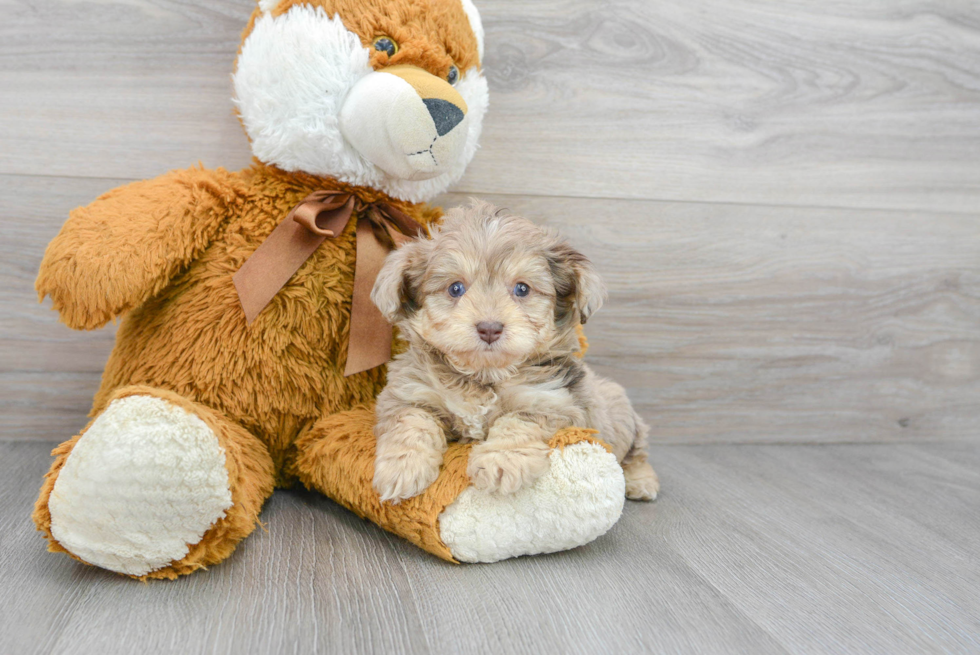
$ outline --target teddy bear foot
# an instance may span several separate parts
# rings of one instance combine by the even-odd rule
[[[548,470],[529,485],[509,494],[481,490],[471,485],[466,471],[473,445],[450,443],[439,477],[420,494],[394,505],[381,501],[372,484],[375,467],[374,408],[359,408],[325,417],[313,424],[296,442],[297,454],[290,471],[308,488],[318,490],[366,518],[439,557],[454,562],[494,562],[512,557],[561,551],[585,545],[608,531],[620,517],[625,503],[625,478],[618,460],[590,429],[565,428],[549,440]]]
[[[590,542],[608,531],[621,515],[625,499],[625,480],[618,460],[602,446],[589,440],[551,449],[549,470],[530,485],[510,494],[487,492],[470,485],[439,516],[440,536],[455,558],[463,562],[492,562],[523,555],[548,553],[571,549]]]
[[[213,415],[203,421],[189,400],[177,404],[153,395],[130,395],[113,400],[79,437],[55,450],[58,456],[34,513],[39,528],[48,534],[53,550],[63,550],[83,562],[135,577],[175,577],[224,558],[252,527],[262,502],[272,490],[271,461],[251,472],[252,490],[250,502],[236,504],[233,492],[245,487],[242,444],[231,439],[233,427],[215,421],[227,420]]]
[[[213,431],[199,418],[156,397],[132,396],[113,401],[77,442],[61,470],[48,503],[51,516],[51,534],[63,548],[84,561],[113,571],[136,576],[145,575],[187,555],[189,544],[197,544],[204,534],[233,505],[224,454]]]

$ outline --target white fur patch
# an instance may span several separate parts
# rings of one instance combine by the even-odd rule
[[[325,175],[343,173],[358,179],[366,179],[372,175],[373,167],[340,137],[338,118],[346,94],[358,79],[371,72],[368,53],[356,35],[346,29],[339,17],[330,18],[322,9],[298,4],[279,17],[266,14],[258,19],[243,46],[233,78],[237,105],[256,157],[265,162],[275,164],[286,170]]]
[[[243,46],[233,79],[238,109],[257,158],[286,170],[334,177],[346,183],[377,188],[394,197],[413,202],[431,200],[459,179],[475,153],[488,101],[487,83],[481,72],[474,68],[464,74],[455,87],[468,105],[466,142],[456,161],[446,165],[445,172],[428,180],[407,180],[390,175],[361,155],[341,134],[339,116],[348,93],[358,80],[370,73],[369,52],[361,43],[359,37],[345,28],[339,16],[330,17],[320,8],[298,5],[278,17],[266,13],[258,19]]]
[[[180,559],[232,505],[224,452],[212,430],[198,417],[157,397],[131,396],[113,401],[77,442],[60,473],[49,499],[52,535],[64,547],[84,561],[120,573],[142,576]]]
[[[589,543],[609,530],[620,517],[625,501],[625,482],[621,467],[615,457],[599,445],[587,441],[551,451],[551,469],[530,487],[510,495],[488,494],[469,486],[441,515],[439,521],[441,537],[457,560],[465,562],[493,562],[516,556],[554,552],[574,548]]]

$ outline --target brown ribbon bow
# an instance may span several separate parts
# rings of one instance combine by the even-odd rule
[[[342,233],[353,214],[357,213],[355,274],[350,323],[350,332],[345,377],[388,362],[391,354],[392,328],[370,300],[370,294],[387,252],[421,232],[422,226],[395,206],[384,202],[368,203],[350,193],[328,189],[313,192],[297,205],[247,260],[233,278],[248,324],[252,322],[293,275],[327,238],[334,238]]]

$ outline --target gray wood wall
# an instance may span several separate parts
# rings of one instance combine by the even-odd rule
[[[479,155],[446,204],[476,193],[559,227],[596,260],[612,291],[608,306],[590,323],[591,363],[626,386],[661,442],[827,442],[970,439],[980,431],[980,5],[972,0],[757,1],[639,0],[482,0],[492,101]],[[71,333],[36,299],[31,285],[44,248],[70,210],[121,183],[197,163],[235,168],[249,163],[247,142],[231,112],[230,72],[241,32],[253,4],[247,0],[99,0],[0,0],[0,315],[0,438],[66,439],[82,425],[114,332]]]

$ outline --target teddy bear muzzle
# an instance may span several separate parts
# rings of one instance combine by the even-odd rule
[[[462,155],[468,130],[467,117],[468,107],[461,95],[447,82],[418,67],[399,64],[370,73],[359,80],[350,91],[340,112],[340,129],[346,140],[365,158],[392,176],[410,180],[422,180],[436,177],[452,167]]]

